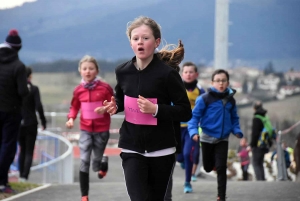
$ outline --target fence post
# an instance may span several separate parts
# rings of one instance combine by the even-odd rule
[[[277,144],[277,167],[278,171],[277,180],[283,181],[288,179],[287,176],[286,164],[285,163],[284,150],[282,148],[281,143],[282,131],[278,131]]]

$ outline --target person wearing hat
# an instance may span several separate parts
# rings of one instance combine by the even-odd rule
[[[17,30],[11,29],[4,43],[0,44],[0,143],[0,193],[14,193],[15,191],[8,185],[8,173],[10,166],[14,159],[16,151],[18,133],[21,121],[21,111],[22,97],[25,97],[29,92],[27,86],[27,81],[25,69],[25,65],[18,59],[18,53],[22,46],[22,42]]]

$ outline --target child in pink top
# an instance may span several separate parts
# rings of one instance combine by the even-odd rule
[[[240,159],[241,167],[241,169],[243,173],[243,180],[248,180],[248,169],[250,162],[249,153],[250,149],[247,143],[247,139],[246,138],[242,138],[240,141],[240,145],[238,149],[238,155]]]

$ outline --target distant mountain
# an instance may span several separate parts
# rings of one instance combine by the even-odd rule
[[[27,63],[42,61],[51,61],[61,59],[79,59],[85,54],[91,54],[99,59],[112,60],[131,58],[133,54],[125,34],[127,23],[139,15],[146,15],[156,20],[162,27],[163,38],[168,43],[177,43],[178,39],[182,39],[186,49],[185,60],[191,60],[197,63],[212,64],[214,47],[214,22],[215,0],[193,0],[184,1],[176,0],[153,0],[149,1],[133,0],[91,0],[87,1],[77,0],[39,0],[33,3],[26,3],[21,7],[5,10],[0,10],[0,38],[5,39],[10,28],[18,28],[23,41],[23,47],[20,53],[21,59]],[[276,69],[291,68],[300,69],[300,11],[300,1],[296,0],[231,0],[229,17],[232,24],[229,30],[229,38],[231,45],[229,49],[229,56],[232,66],[243,65],[254,65],[261,67],[272,61]]]

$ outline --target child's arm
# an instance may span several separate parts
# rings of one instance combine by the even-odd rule
[[[70,129],[73,128],[74,124],[74,122],[73,118],[70,118],[66,123],[66,127]]]
[[[114,97],[116,109],[116,110],[115,114],[116,113],[124,111],[124,94],[122,89],[119,83],[117,82],[117,83],[115,87],[115,93]],[[116,78],[118,82],[118,76],[116,76]]]
[[[70,110],[68,116],[68,121],[66,123],[66,127],[68,128],[72,128],[74,124],[74,120],[75,120],[81,105],[81,104],[77,96],[76,95],[76,89],[73,94],[73,98],[72,98]]]
[[[166,78],[166,86],[167,92],[171,102],[174,104],[172,105],[166,104],[162,104],[158,103],[158,108],[157,113],[155,117],[158,119],[164,120],[168,120],[177,121],[187,121],[191,119],[192,113],[190,103],[187,96],[186,90],[184,86],[181,78],[178,72],[172,69]]]
[[[205,109],[206,106],[202,97],[200,95],[196,100],[194,109],[192,111],[192,117],[188,123],[188,129],[190,136],[193,140],[197,140],[199,135],[198,134],[198,129],[200,120],[203,114],[202,114]],[[195,134],[197,137],[197,139],[194,139]]]
[[[237,108],[235,104],[234,107],[231,112],[232,129],[232,133],[238,138],[242,138],[243,136],[243,134],[240,128],[239,119],[239,117],[237,113]]]
[[[105,114],[103,113],[107,112],[108,107],[106,107],[108,102],[111,102],[111,98],[113,97],[113,92],[112,88],[108,85],[106,92],[105,99],[103,103],[103,106],[95,108],[94,112],[98,113],[99,114]]]

